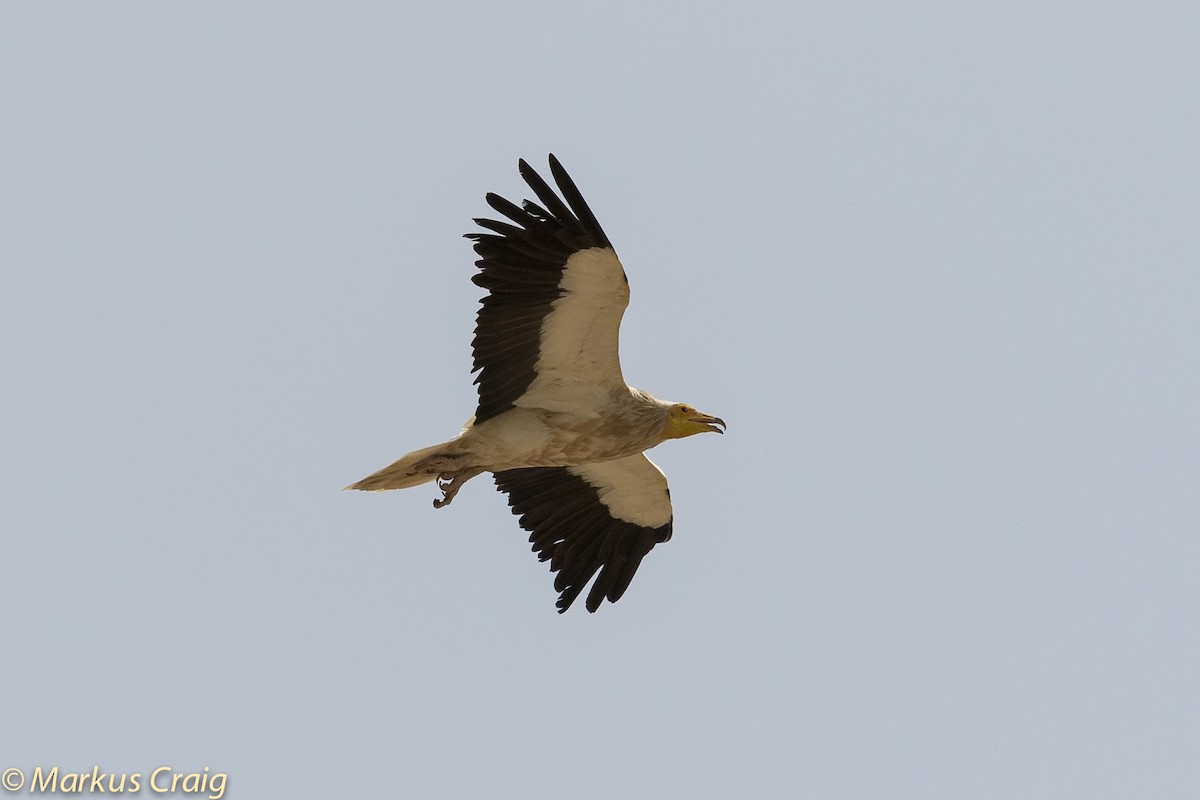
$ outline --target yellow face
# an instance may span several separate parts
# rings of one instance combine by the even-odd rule
[[[705,414],[686,404],[679,403],[671,406],[668,412],[666,431],[666,438],[680,438],[708,431],[724,433],[725,423],[720,418]]]

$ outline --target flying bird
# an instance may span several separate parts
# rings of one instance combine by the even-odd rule
[[[559,194],[522,159],[518,171],[540,202],[526,200],[519,206],[491,192],[486,203],[507,221],[474,219],[483,232],[466,233],[479,257],[473,282],[488,291],[478,312],[473,347],[479,399],[475,413],[455,439],[413,452],[346,488],[373,491],[405,488],[436,481],[442,496],[432,502],[437,509],[448,505],[467,481],[484,472],[492,473],[540,560],[550,562],[559,613],[566,611],[595,576],[584,604],[594,613],[605,599],[615,602],[624,594],[647,552],[671,538],[673,514],[666,477],[643,453],[664,441],[710,431],[724,433],[725,421],[682,403],[665,402],[625,383],[618,357],[618,329],[629,299],[629,285],[620,260],[579,190],[552,153],[549,166]]]

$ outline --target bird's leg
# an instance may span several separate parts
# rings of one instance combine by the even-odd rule
[[[465,482],[483,472],[482,468],[470,468],[452,472],[443,473],[438,476],[437,484],[443,495],[442,499],[433,499],[434,508],[442,508],[451,502]]]

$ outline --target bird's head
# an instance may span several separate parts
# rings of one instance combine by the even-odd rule
[[[668,406],[665,433],[665,438],[669,439],[686,437],[692,435],[709,431],[724,433],[725,422],[719,418],[703,413],[688,405],[680,403],[676,403]]]

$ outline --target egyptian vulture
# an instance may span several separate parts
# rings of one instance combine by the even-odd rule
[[[481,301],[473,343],[479,398],[476,412],[456,438],[409,454],[346,488],[373,491],[407,488],[436,480],[442,496],[433,503],[438,509],[449,504],[466,481],[482,473],[491,472],[541,560],[550,562],[559,613],[567,610],[595,575],[585,606],[593,613],[605,599],[615,603],[626,590],[646,553],[672,535],[672,508],[665,476],[643,453],[663,441],[709,431],[723,433],[724,421],[687,405],[662,401],[624,382],[618,356],[618,328],[629,298],[628,281],[616,253],[578,189],[553,154],[549,166],[561,197],[522,159],[518,170],[541,204],[527,200],[520,206],[489,192],[487,204],[507,220],[474,219],[483,232],[467,233],[479,258],[473,282],[489,292]]]

